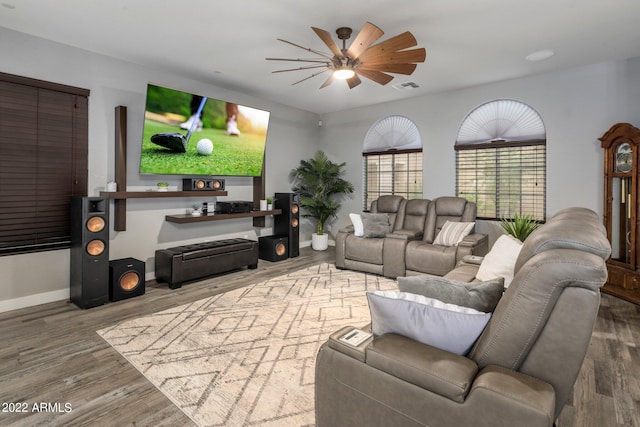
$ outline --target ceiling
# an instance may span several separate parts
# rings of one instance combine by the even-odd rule
[[[316,113],[332,112],[410,97],[445,91],[593,63],[640,57],[640,0],[372,0],[366,2],[327,0],[321,2],[301,0],[236,0],[227,2],[207,0],[111,0],[107,1],[61,0],[46,2],[39,0],[0,0],[0,26],[154,68],[158,67],[197,80]],[[265,57],[310,58],[308,52],[278,41],[282,38],[303,46],[327,52],[327,48],[309,27],[313,26],[328,30],[333,36],[339,26],[353,27],[355,35],[367,20],[385,31],[380,41],[408,30],[427,51],[427,58],[411,76],[398,75],[385,87],[363,78],[363,83],[350,91],[345,82],[335,82],[327,88],[318,89],[327,77],[319,76],[295,85],[291,84],[311,74],[308,70],[273,74],[274,69],[293,68],[290,63],[266,62]],[[551,58],[537,62],[525,61],[526,55],[548,48],[556,52]],[[414,82],[419,88],[403,91],[393,89],[392,84]]]

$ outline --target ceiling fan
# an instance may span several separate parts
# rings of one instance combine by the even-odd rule
[[[324,69],[293,83],[293,86],[330,70],[331,74],[319,89],[329,86],[336,78],[345,80],[351,90],[361,83],[360,77],[367,78],[382,85],[389,83],[394,77],[387,73],[411,75],[416,68],[416,63],[425,61],[427,51],[423,48],[407,49],[418,45],[415,37],[408,31],[374,45],[374,43],[385,33],[373,23],[366,22],[349,47],[346,47],[346,41],[352,36],[352,29],[348,27],[341,27],[336,30],[338,39],[342,40],[342,49],[335,43],[328,31],[314,27],[310,27],[319,37],[329,49],[333,55],[299,45],[283,39],[278,40],[312,53],[319,57],[309,59],[265,58],[272,61],[290,61],[317,64],[288,69],[272,71],[276,73],[315,69]]]

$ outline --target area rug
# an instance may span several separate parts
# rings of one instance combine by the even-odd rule
[[[332,264],[325,263],[252,285],[96,331],[197,424],[203,426],[314,426],[314,374],[316,353],[331,333],[346,325],[363,326],[370,321],[365,291],[398,289],[395,281],[378,276],[338,269]]]

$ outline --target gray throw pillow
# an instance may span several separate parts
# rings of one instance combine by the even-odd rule
[[[500,277],[482,282],[463,282],[432,275],[418,275],[420,276],[402,277],[398,277],[398,287],[401,292],[411,293],[421,295],[448,303],[470,308],[487,313],[494,311],[504,291],[504,278]]]
[[[385,237],[390,231],[390,225],[389,218],[388,214],[384,213],[363,213],[360,215],[363,223],[364,232],[363,237],[368,238],[378,238]]]

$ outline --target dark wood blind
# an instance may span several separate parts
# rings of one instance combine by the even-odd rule
[[[477,204],[477,217],[484,219],[497,219],[508,218],[515,214],[533,215],[537,220],[544,221],[546,213],[546,150],[545,141],[536,140],[528,142],[510,142],[504,141],[473,145],[456,145],[456,192],[459,197],[463,197]]]
[[[422,150],[389,150],[391,151],[362,153],[364,163],[363,170],[365,187],[364,196],[364,209],[368,209],[373,201],[383,195],[399,195],[409,199],[422,198]]]
[[[16,254],[69,247],[70,199],[72,195],[87,195],[88,121],[88,91],[76,88],[9,75],[0,73],[0,255]]]

